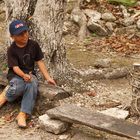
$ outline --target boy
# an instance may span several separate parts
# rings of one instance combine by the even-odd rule
[[[28,115],[31,115],[35,102],[35,101],[37,94],[38,82],[36,76],[35,77],[34,66],[35,62],[36,62],[40,70],[48,82],[54,85],[56,85],[55,81],[50,77],[48,73],[44,63],[42,59],[43,59],[43,54],[40,47],[39,47],[38,43],[30,39],[29,38],[28,28],[24,22],[20,20],[15,20],[10,24],[9,29],[10,33],[13,40],[13,42],[7,52],[8,58],[8,64],[9,70],[7,76],[9,83],[9,87],[6,93],[3,92],[0,96],[0,107],[7,101],[11,102],[18,98],[20,96],[22,96],[21,107],[21,109],[16,119],[19,127],[25,128],[26,126],[26,120]]]

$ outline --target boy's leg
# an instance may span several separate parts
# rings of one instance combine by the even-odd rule
[[[21,104],[21,112],[24,112],[31,115],[32,111],[34,107],[35,101],[37,96],[38,88],[38,81],[36,77],[34,76],[33,75],[31,82],[26,82],[25,86],[25,90],[23,96]]]
[[[24,82],[25,86],[24,87],[24,91],[21,103],[21,110],[16,119],[17,119],[18,125],[19,127],[26,128],[27,124],[26,125],[27,114],[31,114],[32,111],[34,106],[35,101],[37,94],[38,86],[38,82],[36,78],[36,77],[33,76],[31,82]]]
[[[7,85],[0,95],[0,107],[1,107],[5,104],[7,100],[6,97],[6,93],[9,88],[9,85]]]
[[[19,77],[16,77],[12,78],[13,79],[9,82],[9,86],[10,86],[6,93],[6,97],[7,101],[11,102],[18,98],[18,97],[23,95],[25,87],[25,83],[23,79]]]

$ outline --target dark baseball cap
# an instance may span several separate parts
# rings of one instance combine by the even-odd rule
[[[15,20],[11,22],[9,26],[9,31],[11,35],[18,35],[24,31],[27,31],[28,29],[27,25],[25,24],[26,23],[20,20]]]

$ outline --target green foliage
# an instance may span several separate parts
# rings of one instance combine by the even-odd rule
[[[1,73],[2,72],[4,71],[7,70],[8,67],[7,63],[3,62],[1,62],[0,67],[0,75]]]
[[[118,3],[128,6],[134,6],[136,4],[137,0],[108,0],[109,3]]]
[[[92,36],[95,37],[98,35],[94,32],[93,34],[92,32]]]
[[[88,38],[84,39],[83,43],[85,44],[83,45],[87,45],[91,43],[91,37],[86,37]]]

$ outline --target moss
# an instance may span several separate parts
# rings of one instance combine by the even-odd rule
[[[128,6],[134,6],[136,4],[137,0],[108,0],[109,3],[117,3],[122,4]]]

